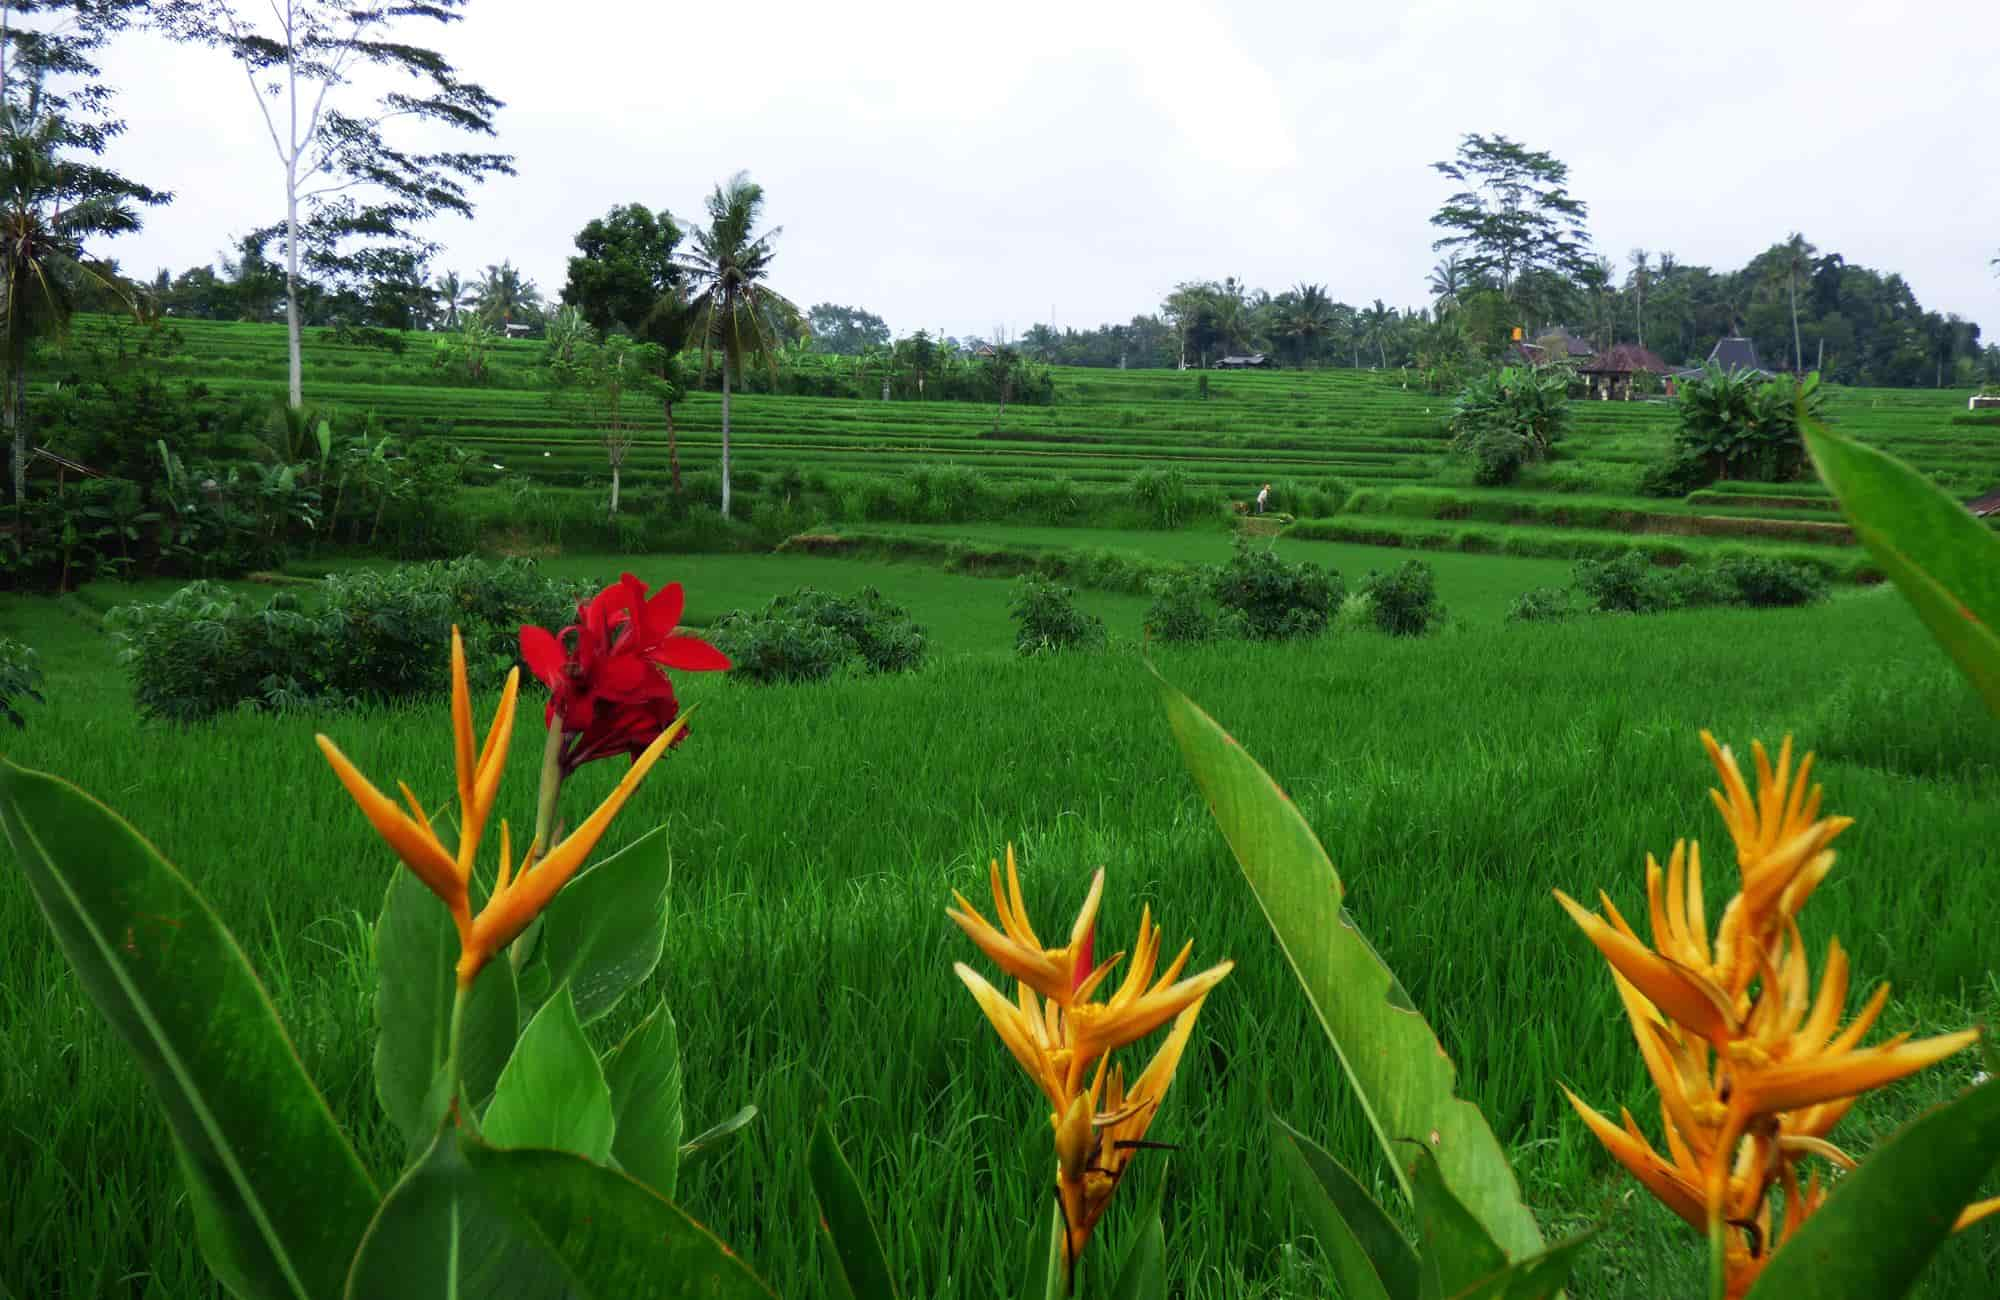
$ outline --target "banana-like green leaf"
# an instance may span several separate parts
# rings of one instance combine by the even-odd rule
[[[1396,1224],[1351,1174],[1318,1145],[1274,1116],[1279,1158],[1344,1292],[1352,1300],[1418,1300],[1420,1271],[1417,1254]]]
[[[654,971],[662,955],[666,930],[666,896],[670,867],[663,827],[658,827],[576,877],[558,893],[542,914],[540,936],[531,961],[547,966],[550,992],[567,982],[573,990],[579,1022],[588,1025],[606,1013],[630,990]]]
[[[446,1061],[460,947],[458,932],[445,906],[410,872],[398,866],[391,880],[375,931],[377,1037],[374,1068],[377,1098],[415,1152],[425,1149],[433,1140],[444,1117],[448,1088],[440,1075]],[[518,1027],[514,971],[506,961],[489,962],[476,979],[462,1029],[461,1074],[465,1105],[476,1106],[486,1101],[515,1043]]]
[[[460,1151],[455,1126],[447,1124],[434,1134],[431,1145],[384,1199],[353,1261],[345,1292],[346,1300],[382,1300],[386,1296],[428,1300],[563,1300],[567,1280],[556,1259],[521,1231],[479,1186]]]
[[[684,1122],[681,1071],[675,1022],[664,1000],[606,1059],[604,1069],[615,1119],[612,1154],[619,1167],[670,1200],[676,1189]]]
[[[1983,1180],[2000,1161],[2000,1079],[1991,1079],[1906,1125],[1838,1182],[1824,1204],[1774,1256],[1749,1293],[1750,1300],[1877,1300],[1906,1294],[1952,1230],[1959,1213],[1977,1197]]]
[[[1420,1260],[1420,1300],[1443,1300],[1464,1294],[1485,1279],[1507,1270],[1508,1256],[1484,1227],[1447,1186],[1435,1160],[1421,1143],[1408,1143],[1416,1151],[1408,1172],[1415,1194],[1415,1208],[1422,1250]]]
[[[1914,608],[1930,632],[1976,686],[1992,711],[2000,715],[2000,538],[1959,503],[1895,457],[1842,436],[1813,420],[1801,417],[1802,434],[1819,473],[1839,501],[1855,533]]]
[[[1126,1253],[1111,1291],[1111,1300],[1166,1300],[1167,1293],[1165,1235],[1162,1215],[1165,1187],[1165,1171],[1163,1167],[1155,1193],[1139,1216],[1135,1238]]]
[[[1511,1262],[1444,1182],[1435,1160],[1419,1147],[1409,1173],[1417,1192],[1417,1214],[1422,1245],[1419,1295],[1425,1300],[1552,1300],[1566,1284],[1582,1248],[1595,1236],[1595,1230],[1577,1235],[1541,1253]]]
[[[499,1150],[462,1137],[461,1148],[484,1191],[505,1208],[534,1239],[560,1261],[579,1300],[772,1300],[773,1294],[727,1246],[678,1207],[627,1176],[566,1152],[539,1150]]]
[[[610,1156],[614,1123],[611,1096],[600,1065],[580,1027],[568,989],[564,987],[540,1010],[524,1031],[495,1088],[493,1101],[483,1120],[484,1139],[499,1147],[530,1147],[571,1152],[601,1163]]]
[[[31,891],[89,997],[131,1052],[165,1112],[191,1194],[203,1253],[228,1287],[239,1297],[323,1298],[337,1294],[380,1195],[296,1055],[274,1007],[235,939],[186,879],[123,819],[68,782],[0,760],[0,821]]]
[[[809,1170],[823,1228],[833,1244],[840,1280],[853,1300],[893,1300],[897,1293],[865,1194],[837,1144],[823,1114],[816,1120],[809,1156]]]
[[[1205,713],[1162,679],[1168,715],[1182,752],[1356,1092],[1369,1123],[1406,1193],[1414,1195],[1394,1142],[1418,1139],[1434,1154],[1459,1199],[1512,1259],[1539,1254],[1544,1244],[1502,1148],[1474,1104],[1454,1096],[1455,1069],[1431,1028],[1343,908],[1344,884],[1308,824],[1264,770]]]

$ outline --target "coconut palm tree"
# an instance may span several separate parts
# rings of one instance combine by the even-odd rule
[[[486,274],[472,289],[481,315],[489,325],[502,326],[514,321],[530,318],[540,313],[542,302],[540,293],[533,280],[525,278],[507,259],[500,264],[488,266]]]
[[[1434,298],[1440,316],[1457,306],[1461,297],[1470,285],[1471,275],[1457,252],[1453,252],[1434,266],[1429,276],[1428,287]]]
[[[12,445],[14,495],[18,520],[25,501],[28,441],[23,409],[30,344],[35,338],[65,330],[73,310],[75,287],[87,281],[130,292],[85,260],[84,240],[135,231],[141,223],[131,203],[161,201],[161,197],[99,168],[61,158],[67,132],[58,118],[37,113],[32,95],[26,108],[0,105],[0,420]]]
[[[721,408],[722,440],[721,475],[721,513],[726,519],[730,512],[730,420],[732,384],[746,358],[770,363],[780,339],[793,332],[801,314],[796,306],[766,283],[781,227],[759,233],[756,229],[764,201],[763,189],[741,171],[723,185],[718,185],[706,202],[709,224],[690,233],[691,251],[682,258],[694,291],[690,304],[694,332],[702,339],[702,367],[705,375],[712,354],[720,351],[722,367]]]
[[[1798,320],[1797,287],[1800,278],[1811,271],[1817,249],[1798,232],[1792,232],[1781,246],[1778,268],[1785,276],[1795,343],[1795,370],[1803,372],[1802,337]]]
[[[472,305],[472,296],[469,288],[456,271],[446,271],[436,278],[436,289],[439,304],[444,312],[444,328],[449,329],[458,329],[461,310]]]
[[[1637,341],[1640,348],[1644,349],[1644,317],[1645,293],[1652,276],[1651,254],[1645,248],[1634,248],[1629,255],[1631,273],[1629,282],[1636,295],[1636,317]]]
[[[1280,326],[1284,333],[1296,341],[1301,368],[1333,328],[1332,304],[1323,285],[1301,283],[1292,290],[1294,299]]]
[[[1378,297],[1361,315],[1366,338],[1377,346],[1381,368],[1386,370],[1386,341],[1396,319],[1394,310],[1387,307]]]

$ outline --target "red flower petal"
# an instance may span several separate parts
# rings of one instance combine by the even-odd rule
[[[680,635],[666,638],[652,656],[653,660],[667,667],[685,671],[725,671],[731,668],[731,661],[721,652],[704,640],[692,636]]]
[[[646,602],[642,617],[649,644],[670,636],[679,623],[684,610],[685,600],[682,584],[674,582],[666,584]]]
[[[520,628],[519,637],[521,656],[533,675],[552,690],[556,689],[565,672],[569,657],[556,637],[540,626],[525,625]]]

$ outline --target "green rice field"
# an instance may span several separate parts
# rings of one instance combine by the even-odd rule
[[[791,556],[561,558],[566,572],[686,580],[697,618],[807,581],[839,590],[865,579],[895,593],[935,630],[936,660],[913,676],[772,689],[685,678],[698,726],[614,828],[610,848],[665,822],[674,863],[667,956],[648,986],[593,1032],[607,1046],[659,995],[680,1021],[691,1123],[703,1124],[754,1101],[760,1114],[741,1139],[690,1175],[680,1197],[788,1297],[826,1294],[800,1152],[822,1106],[878,1205],[891,1263],[907,1296],[983,1297],[1012,1292],[1021,1245],[1047,1208],[1047,1114],[949,968],[978,955],[943,915],[953,888],[981,898],[986,861],[1015,843],[1037,923],[1058,927],[1098,865],[1109,870],[1103,943],[1129,932],[1146,903],[1200,964],[1233,957],[1152,1136],[1174,1143],[1165,1212],[1175,1294],[1199,1298],[1328,1294],[1319,1255],[1269,1162],[1271,1110],[1379,1180],[1386,1177],[1328,1047],[1174,748],[1151,680],[1132,651],[1022,661],[1000,652],[1007,584],[916,567]],[[1217,717],[1289,790],[1348,879],[1348,907],[1437,1028],[1471,1096],[1507,1145],[1549,1236],[1603,1223],[1571,1294],[1628,1300],[1695,1293],[1699,1244],[1617,1170],[1570,1112],[1555,1085],[1645,1114],[1650,1090],[1601,962],[1549,897],[1552,887],[1641,908],[1642,862],[1684,835],[1720,842],[1698,728],[1737,746],[1790,731],[1820,752],[1829,808],[1858,818],[1807,922],[1815,947],[1836,932],[1854,956],[1856,984],[1894,983],[1882,1032],[1953,1028],[2000,1014],[1983,885],[2000,825],[2000,735],[1893,591],[1865,591],[1799,611],[1714,611],[1503,626],[1492,610],[1547,561],[1440,555],[1440,585],[1468,617],[1419,642],[1351,631],[1308,643],[1155,650],[1159,669]],[[139,826],[198,886],[245,944],[314,1078],[380,1178],[403,1154],[373,1098],[371,925],[393,864],[311,745],[325,729],[369,772],[441,800],[451,771],[443,704],[323,717],[241,716],[190,731],[138,725],[97,612],[166,586],[97,586],[63,602],[0,597],[0,632],[36,644],[49,671],[49,701],[7,745],[12,760],[77,780]],[[161,1121],[134,1068],[83,996],[15,872],[0,874],[0,1021],[9,1027],[0,1106],[0,1281],[13,1296],[219,1296],[201,1267]],[[1973,1066],[1959,1059],[1868,1101],[1836,1135],[1861,1150],[1918,1108],[1964,1084]],[[1985,1230],[1951,1243],[1922,1295],[1983,1297],[2000,1265],[2000,1238]],[[537,745],[517,738],[501,812],[526,818]],[[616,774],[588,769],[581,796],[595,798]],[[1132,1209],[1115,1206],[1104,1230],[1116,1242]]]

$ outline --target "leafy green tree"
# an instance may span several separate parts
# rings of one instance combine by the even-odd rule
[[[616,206],[603,217],[591,220],[574,239],[578,254],[569,259],[567,280],[561,294],[562,302],[579,308],[590,325],[601,333],[608,333],[616,326],[640,335],[663,299],[677,294],[685,275],[675,256],[683,234],[667,211],[654,212],[639,203]]]
[[[1179,337],[1181,367],[1186,368],[1191,354],[1198,366],[1205,368],[1211,351],[1223,338],[1220,286],[1211,281],[1180,283],[1162,305],[1162,313],[1174,327]]]
[[[274,309],[283,299],[286,291],[283,269],[269,259],[265,251],[273,232],[259,230],[239,239],[235,259],[224,255],[220,260],[222,276],[229,284],[235,299],[235,319],[248,322],[266,322],[272,320]]]
[[[598,431],[607,455],[611,478],[607,515],[615,519],[620,505],[622,466],[639,432],[630,412],[628,402],[656,387],[662,365],[657,346],[620,334],[599,341],[586,323],[561,355],[551,354],[548,369],[555,399]]]
[[[994,429],[996,433],[1000,431],[1006,404],[1010,397],[1020,369],[1021,358],[1015,348],[1004,344],[994,348],[992,355],[986,359],[986,378],[998,401],[995,418]]]
[[[1395,311],[1386,306],[1378,297],[1361,317],[1366,340],[1378,348],[1378,358],[1383,369],[1387,369],[1387,344],[1396,320]]]
[[[1573,276],[1585,266],[1589,238],[1584,226],[1588,206],[1567,192],[1568,167],[1547,152],[1533,151],[1503,135],[1487,136],[1474,133],[1462,138],[1455,160],[1433,163],[1433,169],[1464,187],[1449,197],[1431,219],[1432,224],[1450,233],[1434,242],[1433,250],[1460,250],[1470,271],[1495,275],[1502,293],[1513,297],[1516,281],[1525,273],[1539,269]]]
[[[290,403],[302,406],[300,281],[302,265],[332,280],[367,279],[380,268],[379,250],[399,249],[415,263],[436,252],[436,245],[419,234],[424,223],[441,214],[471,215],[468,187],[493,174],[514,174],[510,155],[395,146],[388,136],[394,122],[432,136],[443,130],[490,136],[500,101],[460,75],[441,54],[413,42],[409,28],[418,22],[458,22],[467,0],[284,0],[266,5],[226,0],[155,0],[156,17],[172,37],[222,49],[242,66],[284,176],[282,240],[286,261]],[[354,105],[365,87],[385,86],[372,105]]]
[[[885,347],[891,343],[891,331],[881,317],[860,308],[823,302],[811,307],[806,316],[815,347],[821,352],[843,356],[860,356],[870,347]]]
[[[481,319],[492,327],[517,322],[531,322],[540,318],[542,310],[541,294],[534,281],[523,276],[509,259],[499,264],[488,266],[486,273],[474,286],[474,296]]]
[[[923,399],[928,375],[937,365],[937,350],[927,331],[919,330],[912,335],[895,343],[895,353],[906,373],[910,374],[915,382],[919,400]]]
[[[1780,247],[1781,252],[1777,267],[1785,283],[1790,312],[1794,345],[1795,370],[1803,372],[1803,348],[1799,325],[1797,297],[1800,280],[1812,273],[1814,256],[1819,251],[1798,232],[1791,232]]]
[[[1438,311],[1443,314],[1455,308],[1470,289],[1474,278],[1464,259],[1455,251],[1434,265],[1428,280],[1428,287]]]
[[[706,202],[709,224],[691,232],[692,249],[683,259],[696,291],[689,305],[694,331],[702,340],[702,367],[705,375],[712,354],[721,353],[721,515],[729,518],[731,494],[730,467],[731,384],[746,359],[769,361],[780,338],[797,330],[802,319],[797,308],[767,282],[775,252],[773,245],[782,228],[759,233],[756,228],[764,203],[764,190],[741,171],[723,185],[718,185]]]

